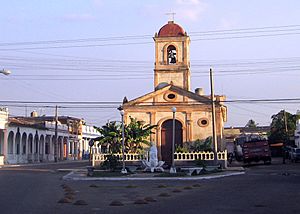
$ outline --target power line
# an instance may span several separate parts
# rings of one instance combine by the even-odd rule
[[[134,75],[135,77],[138,76],[153,75],[153,71],[149,71],[146,73],[140,70],[138,71],[132,71],[126,70],[120,69],[122,70],[113,71],[109,70],[94,70],[95,71],[102,71],[107,72],[109,71],[109,74],[105,73],[97,74],[91,74],[87,73],[83,74],[33,74],[15,74],[12,76],[17,77],[66,77],[70,76],[75,77],[77,76],[82,77],[82,76],[89,77],[105,77],[124,76],[122,75],[127,76]],[[228,69],[224,70],[220,69],[216,69],[216,73],[218,74],[223,73],[250,73],[252,72],[256,74],[259,73],[264,73],[263,71],[269,72],[270,73],[275,72],[292,71],[296,71],[300,70],[300,63],[299,65],[283,66],[264,67],[260,68],[244,69]],[[205,70],[200,70],[198,69],[193,71],[193,74],[206,74],[209,73]],[[84,69],[85,72],[90,69]],[[75,69],[75,71],[78,70],[80,69]],[[74,69],[69,69],[71,71]],[[92,68],[91,71],[93,71],[93,70]]]
[[[105,78],[69,78],[51,78],[53,79],[45,78],[10,78],[0,79],[0,81],[17,81],[22,80],[39,81],[105,81],[112,80],[116,81],[121,80],[142,80],[142,79],[146,80],[150,80],[149,77],[144,77],[146,78],[141,77],[137,78],[132,77],[132,78],[124,76],[125,77]]]
[[[211,40],[217,40],[232,39],[236,39],[251,38],[268,37],[282,36],[291,35],[299,35],[300,33],[280,33],[278,34],[269,34],[253,35],[237,36],[224,37],[208,38],[202,38],[192,40],[194,41]]]
[[[30,50],[41,49],[47,49],[70,48],[83,48],[94,47],[111,46],[134,45],[149,44],[153,42],[137,42],[115,43],[109,43],[77,45],[50,46],[32,47],[25,47],[32,45],[41,45],[69,43],[88,42],[97,42],[101,41],[102,42],[118,40],[122,40],[135,39],[133,40],[142,39],[148,39],[148,35],[144,35],[140,36],[133,36],[129,37],[124,36],[118,37],[94,38],[83,39],[63,40],[42,41],[30,42],[6,43],[0,43],[0,46],[22,46],[27,45],[22,48],[12,48],[0,49],[0,51]],[[296,28],[297,29],[285,29],[287,28],[296,27],[300,26],[300,25],[292,25],[288,26],[267,27],[257,28],[252,28],[252,31],[249,31],[250,28],[242,30],[243,29],[232,30],[214,31],[200,32],[194,33],[195,37],[200,37],[221,35],[225,35],[224,37],[196,38],[192,41],[208,40],[231,39],[249,38],[258,37],[282,36],[289,35],[295,35],[300,34],[293,31],[299,31],[300,29]],[[253,34],[254,32],[258,35],[227,36],[226,35],[239,34]],[[258,34],[256,33],[268,33],[270,34]],[[278,32],[287,32],[285,33],[276,33]],[[262,29],[270,29],[268,30],[260,30]]]
[[[52,59],[46,58],[37,58],[33,59],[32,57],[28,58],[12,56],[11,57],[3,56],[0,59],[1,60],[9,66],[22,66],[33,67],[33,65],[48,68],[44,65],[57,66],[74,66],[75,63],[78,66],[82,65],[83,66],[91,68],[95,67],[95,68],[99,69],[99,67],[104,68],[121,68],[125,66],[133,68],[148,68],[153,67],[151,61],[124,60],[99,59],[87,60],[80,58],[76,57],[73,59],[62,59],[56,58]],[[191,62],[192,67],[205,67],[214,65],[215,66],[242,66],[268,64],[274,64],[291,63],[300,62],[300,57],[289,57],[285,58],[277,58],[255,59],[249,59],[227,60],[202,60],[192,59]],[[66,57],[73,57],[75,56],[63,56]],[[28,63],[21,62],[23,61],[28,62]],[[9,60],[9,63],[5,62]],[[54,67],[48,67],[51,68],[56,68]],[[145,67],[145,62],[147,64]],[[201,63],[197,63],[200,61]]]
[[[250,31],[257,30],[270,29],[283,28],[287,28],[300,27],[300,25],[296,24],[292,25],[287,25],[271,26],[258,27],[252,28],[239,28],[235,29],[219,30],[203,31],[194,32],[190,32],[190,34],[194,34],[211,33],[224,32],[241,31]]]
[[[34,45],[48,44],[69,43],[95,42],[100,41],[124,40],[148,39],[152,38],[152,35],[148,34],[143,34],[145,35],[126,35],[122,36],[100,37],[88,38],[70,39],[48,40],[36,41],[20,42],[0,43],[0,47],[1,46]],[[201,35],[230,34],[253,33],[269,32],[292,31],[299,30],[300,25],[294,24],[296,25],[294,25],[269,26],[250,28],[229,29],[225,30],[214,30],[206,31],[190,32],[190,35],[195,35],[196,37],[199,33]]]
[[[0,43],[0,46],[7,46],[26,45],[31,45],[50,44],[69,43],[73,43],[92,42],[102,41],[121,40],[131,40],[142,39],[151,37],[151,35],[136,35],[134,36],[120,36],[106,37],[98,38],[100,37],[94,38],[88,38],[74,39],[70,39],[52,40],[35,41],[27,42],[18,42],[4,43]]]
[[[134,42],[130,43],[116,43],[100,44],[96,44],[78,45],[73,45],[57,46],[39,47],[32,47],[16,48],[4,49],[0,49],[0,51],[8,51],[25,50],[29,50],[46,49],[56,49],[73,48],[81,48],[96,47],[113,46],[118,46],[135,45],[152,44],[152,42]]]
[[[0,103],[9,104],[51,104],[62,105],[60,104],[69,105],[109,105],[122,104],[122,102],[118,101],[30,101],[10,100],[0,100]],[[236,99],[220,101],[216,101],[216,103],[271,103],[286,102],[284,103],[293,102],[300,102],[300,98],[267,98],[265,99]],[[204,101],[199,101],[177,102],[158,102],[154,103],[159,105],[162,104],[166,105],[179,104],[201,104],[212,103],[210,102],[212,101],[208,100],[207,101],[203,100]],[[144,103],[149,103],[152,107],[153,103],[154,102],[141,102]],[[95,107],[99,107],[97,106],[92,106]],[[67,107],[69,106],[64,106]]]

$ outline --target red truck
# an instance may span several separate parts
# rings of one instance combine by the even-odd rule
[[[265,164],[271,164],[271,153],[269,145],[267,140],[254,140],[250,141],[244,142],[242,146],[243,158],[244,163],[249,163],[255,161],[255,162],[264,161]]]

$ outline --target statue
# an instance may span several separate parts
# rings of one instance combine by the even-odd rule
[[[157,154],[157,148],[155,144],[153,143],[151,143],[151,146],[149,152],[149,161],[145,160],[142,160],[143,165],[147,168],[144,169],[144,171],[150,170],[152,173],[156,170],[159,170],[163,172],[165,170],[162,167],[162,165],[166,162],[162,161],[158,161]]]

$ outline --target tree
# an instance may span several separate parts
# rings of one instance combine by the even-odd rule
[[[250,128],[254,128],[257,127],[258,124],[254,121],[255,120],[250,119],[245,126],[246,127]]]
[[[296,128],[296,120],[300,118],[300,116],[298,115],[294,115],[284,110],[281,110],[280,112],[272,116],[271,128],[270,133],[268,138],[270,143],[282,142],[284,143],[289,142],[291,136],[293,136]]]
[[[121,136],[122,138],[121,132],[121,128],[119,124],[118,125],[116,121],[112,121],[107,123],[103,126],[99,128],[100,127],[94,127],[100,132],[101,136],[93,140],[95,141],[99,141],[98,146],[102,145],[109,146],[111,154],[112,153],[117,153],[121,151]]]
[[[124,143],[125,147],[125,152],[135,153],[141,151],[145,145],[150,145],[150,142],[147,140],[152,132],[152,129],[156,127],[156,125],[144,124],[144,121],[138,121],[137,119],[130,117],[130,123],[124,126],[124,131],[125,139]],[[121,124],[119,124],[115,121],[111,121],[105,125],[100,128],[94,127],[100,132],[101,136],[93,140],[99,141],[99,145],[105,145],[110,147],[110,153],[117,153],[121,152],[122,138],[122,131]]]
[[[148,139],[151,134],[153,129],[156,128],[156,125],[144,124],[144,122],[143,121],[139,121],[135,118],[130,117],[130,122],[125,128],[125,135],[126,151],[134,153],[138,152],[143,149],[144,146],[150,146],[150,142]]]

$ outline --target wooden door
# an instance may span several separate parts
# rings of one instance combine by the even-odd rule
[[[170,120],[166,120],[162,125],[161,132],[161,150],[162,160],[166,162],[166,164],[170,166],[171,165],[172,157],[172,139],[173,125],[173,121],[171,118]],[[175,120],[175,148],[180,145],[181,147],[183,142],[182,131],[182,124],[177,120]]]

